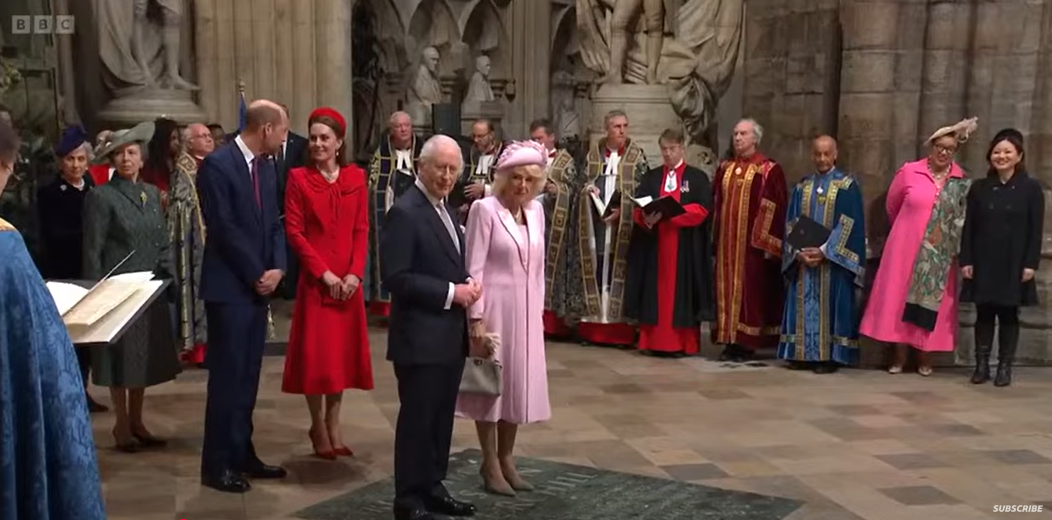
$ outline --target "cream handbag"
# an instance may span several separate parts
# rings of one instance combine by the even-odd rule
[[[496,397],[500,397],[502,390],[502,366],[497,360],[490,358],[468,357],[465,361],[463,373],[459,389],[460,393]],[[499,351],[500,339],[498,335],[489,332],[486,336],[486,341],[492,348],[494,352]]]

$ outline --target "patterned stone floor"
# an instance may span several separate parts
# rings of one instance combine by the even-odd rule
[[[524,428],[518,449],[521,455],[802,500],[806,505],[788,517],[792,520],[918,520],[999,518],[1009,514],[992,513],[995,504],[1052,504],[1052,369],[1020,369],[1016,385],[1007,389],[969,385],[963,371],[942,370],[932,377],[854,370],[823,376],[771,367],[727,368],[703,359],[657,359],[634,352],[552,343],[547,347],[553,421]],[[302,398],[280,393],[282,358],[266,358],[255,421],[257,449],[266,461],[285,465],[292,474],[283,482],[258,482],[246,496],[226,495],[199,487],[198,480],[206,372],[189,370],[176,381],[147,391],[147,421],[154,431],[173,441],[165,451],[129,455],[112,450],[112,414],[97,414],[94,419],[109,516],[113,520],[283,519],[299,510],[389,476],[392,466],[393,423],[398,408],[392,371],[383,358],[385,335],[379,328],[372,335],[377,390],[347,394],[342,414],[346,439],[359,455],[355,459],[331,462],[312,459],[306,431],[307,412]],[[454,450],[475,447],[473,425],[457,422]],[[105,389],[93,388],[91,392],[106,403]]]

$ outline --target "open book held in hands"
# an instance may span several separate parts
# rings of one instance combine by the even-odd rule
[[[615,210],[619,209],[622,201],[622,196],[620,190],[616,190],[611,196],[609,200],[604,202],[599,194],[593,191],[589,192],[590,197],[597,212],[602,220],[610,217]]]
[[[671,195],[667,195],[656,199],[650,196],[647,196],[631,199],[634,203],[642,209],[643,213],[648,215],[658,213],[662,215],[662,221],[676,217],[686,213],[686,209],[676,200]]]

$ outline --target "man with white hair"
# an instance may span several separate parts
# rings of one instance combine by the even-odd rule
[[[395,487],[394,516],[396,520],[435,520],[433,514],[452,516],[472,516],[476,511],[474,505],[452,498],[442,483],[447,473],[456,402],[465,361],[468,354],[467,308],[481,297],[482,289],[467,273],[464,236],[452,217],[454,211],[447,203],[447,197],[456,184],[463,167],[460,146],[448,136],[436,135],[423,144],[419,162],[420,170],[415,183],[389,210],[386,217],[386,230],[381,239],[382,284],[392,294],[387,359],[394,364],[400,404],[395,437]]]
[[[370,260],[365,283],[369,302],[369,309],[372,314],[385,317],[389,316],[390,294],[380,284],[381,263],[378,250],[384,230],[386,213],[403,194],[415,184],[417,175],[418,159],[424,142],[413,131],[413,121],[407,112],[399,111],[391,115],[388,122],[388,132],[381,137],[379,145],[372,158],[369,169],[370,223],[370,239],[369,244]]]
[[[168,214],[169,228],[173,237],[176,303],[178,322],[178,340],[184,361],[202,367],[205,359],[207,337],[204,306],[198,294],[204,247],[205,232],[201,210],[196,191],[196,179],[198,170],[205,157],[214,151],[215,145],[211,130],[203,123],[191,123],[185,129],[184,149],[179,155],[171,181]]]
[[[713,184],[715,224],[717,317],[713,333],[715,343],[726,345],[720,360],[740,362],[750,359],[755,349],[778,346],[783,300],[783,282],[781,278],[781,256],[787,204],[787,188],[785,176],[780,165],[757,151],[763,135],[763,128],[753,119],[743,119],[735,125],[733,133],[734,158],[724,162],[716,172]]]

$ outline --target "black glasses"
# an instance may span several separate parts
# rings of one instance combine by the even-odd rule
[[[947,147],[940,145],[934,145],[934,149],[937,153],[941,154],[954,155],[958,149],[955,147]]]

